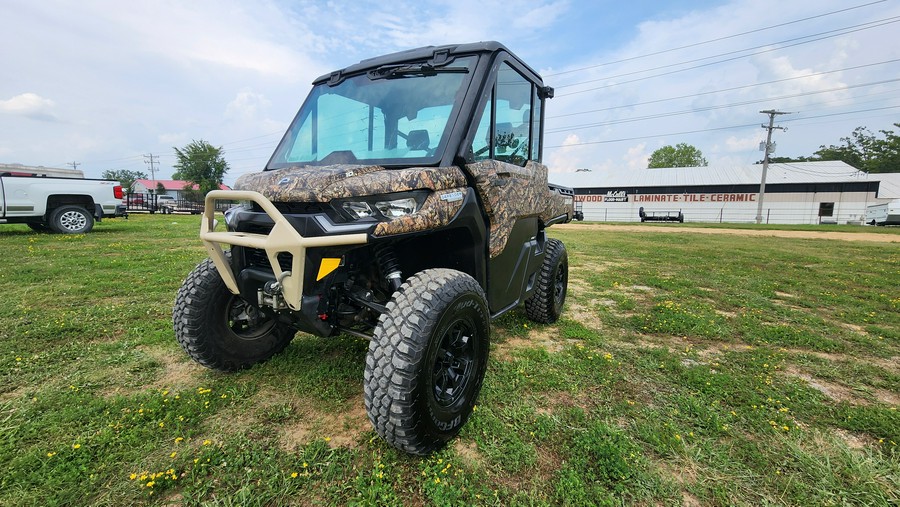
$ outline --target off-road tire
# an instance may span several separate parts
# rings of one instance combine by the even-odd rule
[[[424,455],[442,447],[456,435],[471,415],[481,388],[487,363],[490,333],[490,316],[483,290],[473,278],[461,272],[448,269],[428,269],[408,279],[393,295],[387,306],[387,312],[381,315],[368,351],[364,379],[364,399],[369,419],[378,433],[391,445],[408,453]]]
[[[91,213],[85,208],[78,206],[71,205],[67,206],[62,206],[53,210],[50,216],[49,226],[52,231],[63,234],[78,234],[90,232],[94,225],[94,219]]]
[[[178,292],[173,312],[173,320],[176,338],[180,345],[195,361],[209,368],[224,371],[234,371],[246,368],[263,361],[284,350],[295,334],[292,329],[277,322],[274,316],[262,316],[257,309],[229,291],[212,261],[207,259],[196,267],[185,280]]]
[[[568,272],[568,259],[565,246],[561,241],[554,239],[548,239],[545,246],[545,256],[540,270],[538,274],[537,286],[534,293],[525,303],[525,308],[528,318],[534,322],[547,324],[555,322],[561,315],[567,292]]]

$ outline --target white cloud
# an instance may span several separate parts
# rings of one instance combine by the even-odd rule
[[[755,136],[747,136],[739,138],[735,136],[729,136],[725,141],[725,150],[728,152],[743,152],[758,149],[760,141],[760,135]],[[719,147],[717,146],[712,148],[714,151]]]
[[[37,94],[29,92],[17,95],[7,100],[0,100],[0,112],[41,120],[54,120],[55,118],[52,112],[55,106],[54,101],[42,97]]]
[[[568,1],[558,1],[535,7],[529,10],[523,9],[521,13],[513,18],[513,27],[520,30],[528,30],[543,29],[552,26],[563,12],[568,8]]]
[[[183,132],[177,133],[167,133],[159,134],[157,138],[160,144],[171,146],[180,146],[187,143],[190,139],[187,133]]]
[[[245,90],[238,93],[234,99],[227,104],[225,112],[227,118],[242,120],[247,120],[256,119],[260,114],[264,114],[272,103],[263,95],[249,90]]]
[[[640,143],[640,144],[630,147],[622,158],[625,163],[627,168],[631,170],[642,169],[647,169],[649,162],[650,154],[646,152],[646,143]]]

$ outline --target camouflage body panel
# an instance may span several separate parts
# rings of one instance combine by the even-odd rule
[[[571,221],[574,210],[574,198],[571,196],[567,196],[553,190],[549,190],[548,199],[544,211],[540,214],[540,218],[544,223],[563,215],[567,215],[566,221]]]
[[[376,225],[374,236],[384,236],[407,233],[425,231],[442,227],[450,223],[461,209],[469,190],[466,186],[454,189],[435,192],[428,196],[420,210],[414,214],[396,218],[386,222],[382,222]]]
[[[387,169],[381,166],[333,165],[324,167],[314,166],[300,166],[243,175],[236,182],[234,188],[238,190],[252,190],[260,193],[273,202],[328,202],[338,198],[359,197],[424,189],[438,190],[456,189],[466,186],[465,176],[458,167]]]
[[[526,217],[537,216],[545,220],[547,216],[552,215],[558,204],[553,197],[551,206],[551,195],[547,182],[548,168],[542,164],[530,160],[524,167],[495,160],[484,160],[465,166],[475,179],[477,189],[490,222],[489,252],[491,258],[495,258],[504,250],[513,227],[518,219]]]

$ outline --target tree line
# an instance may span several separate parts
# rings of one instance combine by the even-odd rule
[[[840,144],[827,146],[823,145],[810,156],[788,157],[770,157],[769,162],[774,163],[806,162],[813,161],[842,161],[861,171],[872,173],[900,172],[900,136],[892,130],[880,130],[875,134],[867,128],[859,126],[849,136],[840,138]],[[685,143],[680,143],[675,146],[668,145],[656,150],[651,154],[648,164],[648,168],[707,166],[707,162],[699,148]],[[893,123],[894,127],[900,128],[900,123]],[[756,164],[761,164],[764,160],[758,160]]]
[[[810,157],[770,157],[770,162],[779,163],[816,161],[842,161],[859,170],[871,173],[877,173],[900,172],[900,136],[892,130],[878,130],[879,134],[871,132],[868,128],[859,126],[849,136],[840,138],[841,143],[837,145],[822,146]],[[900,128],[900,123],[894,123],[893,126]]]

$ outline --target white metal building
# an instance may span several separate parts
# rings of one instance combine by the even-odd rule
[[[639,221],[639,210],[642,206],[647,212],[682,212],[685,222],[755,222],[758,208],[762,165],[749,165],[741,167],[698,167],[647,169],[627,171],[588,171],[569,173],[551,173],[550,182],[573,187],[576,195],[576,206],[580,205],[587,221]],[[762,213],[764,223],[799,224],[836,223],[862,224],[866,206],[900,198],[900,173],[870,174],[858,170],[843,162],[769,163]]]

